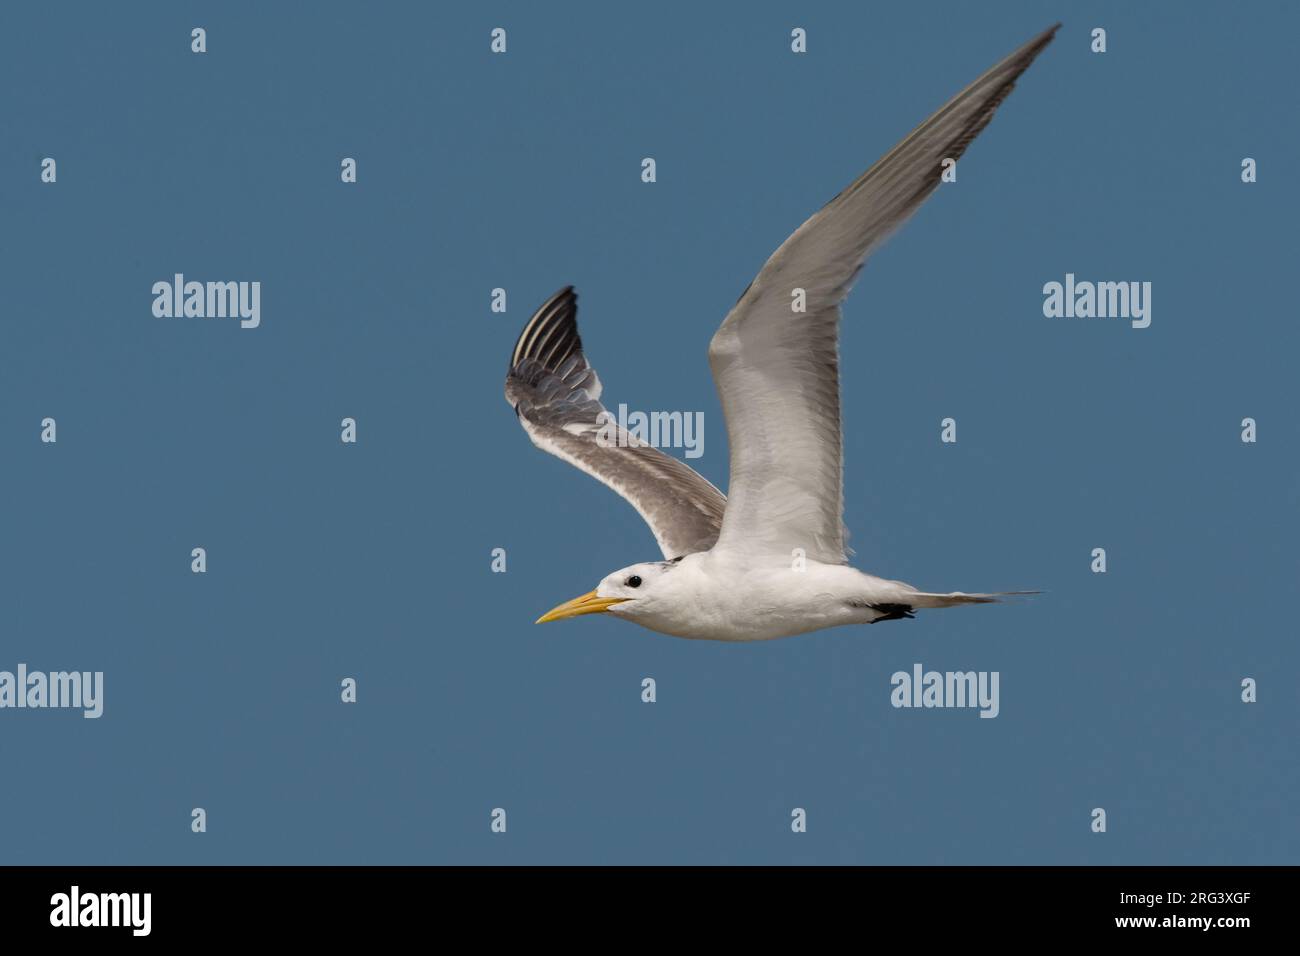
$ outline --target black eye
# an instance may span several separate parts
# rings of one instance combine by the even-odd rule
[[[637,588],[642,584],[642,580],[640,576],[634,575],[628,578],[625,583],[628,587]]]

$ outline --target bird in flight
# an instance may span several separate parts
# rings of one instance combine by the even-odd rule
[[[1010,593],[927,593],[901,582],[875,577],[848,566],[843,513],[842,443],[838,374],[838,329],[841,305],[869,254],[914,213],[940,183],[944,160],[958,160],[1059,27],[1059,23],[1004,58],[943,106],[793,233],[771,256],[712,337],[708,357],[726,419],[730,450],[729,497],[684,463],[614,425],[600,402],[602,383],[584,354],[576,323],[577,295],[567,286],[545,302],[522,329],[511,358],[504,393],[533,444],[593,476],[631,503],[651,528],[664,559],[634,564],[607,575],[594,590],[546,612],[538,623],[597,613],[612,614],[658,632],[685,638],[739,641],[769,640],[835,626],[911,618],[917,609],[993,602]],[[794,289],[804,289],[805,312],[792,310]]]

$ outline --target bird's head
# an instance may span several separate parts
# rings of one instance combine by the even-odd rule
[[[654,603],[657,585],[662,584],[665,576],[676,566],[674,562],[661,562],[638,563],[619,570],[605,577],[595,590],[559,605],[540,617],[536,623],[542,623],[594,613],[610,613],[632,616]]]

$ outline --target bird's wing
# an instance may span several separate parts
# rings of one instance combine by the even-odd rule
[[[567,286],[544,303],[526,325],[516,343],[505,385],[505,395],[534,444],[591,475],[631,503],[647,523],[667,559],[711,548],[718,536],[726,503],[725,495],[690,467],[624,431],[600,403],[601,383],[584,356],[577,328],[577,295]]]
[[[717,550],[789,554],[798,547],[807,557],[833,564],[846,561],[843,523],[842,450],[838,379],[838,329],[840,306],[868,255],[896,228],[909,218],[941,181],[943,160],[959,158],[1058,27],[1052,27],[1001,61],[941,108],[797,230],[773,254],[723,322],[710,343],[709,358],[728,424],[731,486]],[[796,288],[804,290],[806,311],[794,312]]]

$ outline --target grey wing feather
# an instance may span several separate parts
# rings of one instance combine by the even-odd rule
[[[957,160],[990,119],[1022,74],[1058,29],[1054,26],[999,62],[929,118],[798,229],[772,255],[724,321],[710,344],[709,357],[727,421],[731,457],[729,502],[717,550],[788,555],[795,548],[824,563],[846,561],[843,523],[842,444],[838,375],[838,329],[840,305],[870,252],[912,215],[940,183],[945,159]],[[805,312],[794,313],[792,294],[798,288],[805,292]]]
[[[647,522],[666,559],[710,549],[718,537],[726,504],[725,495],[690,467],[620,429],[599,400],[602,389],[598,376],[585,357],[577,328],[577,295],[568,286],[547,300],[524,327],[513,351],[504,392],[533,444],[588,473],[626,499]]]

